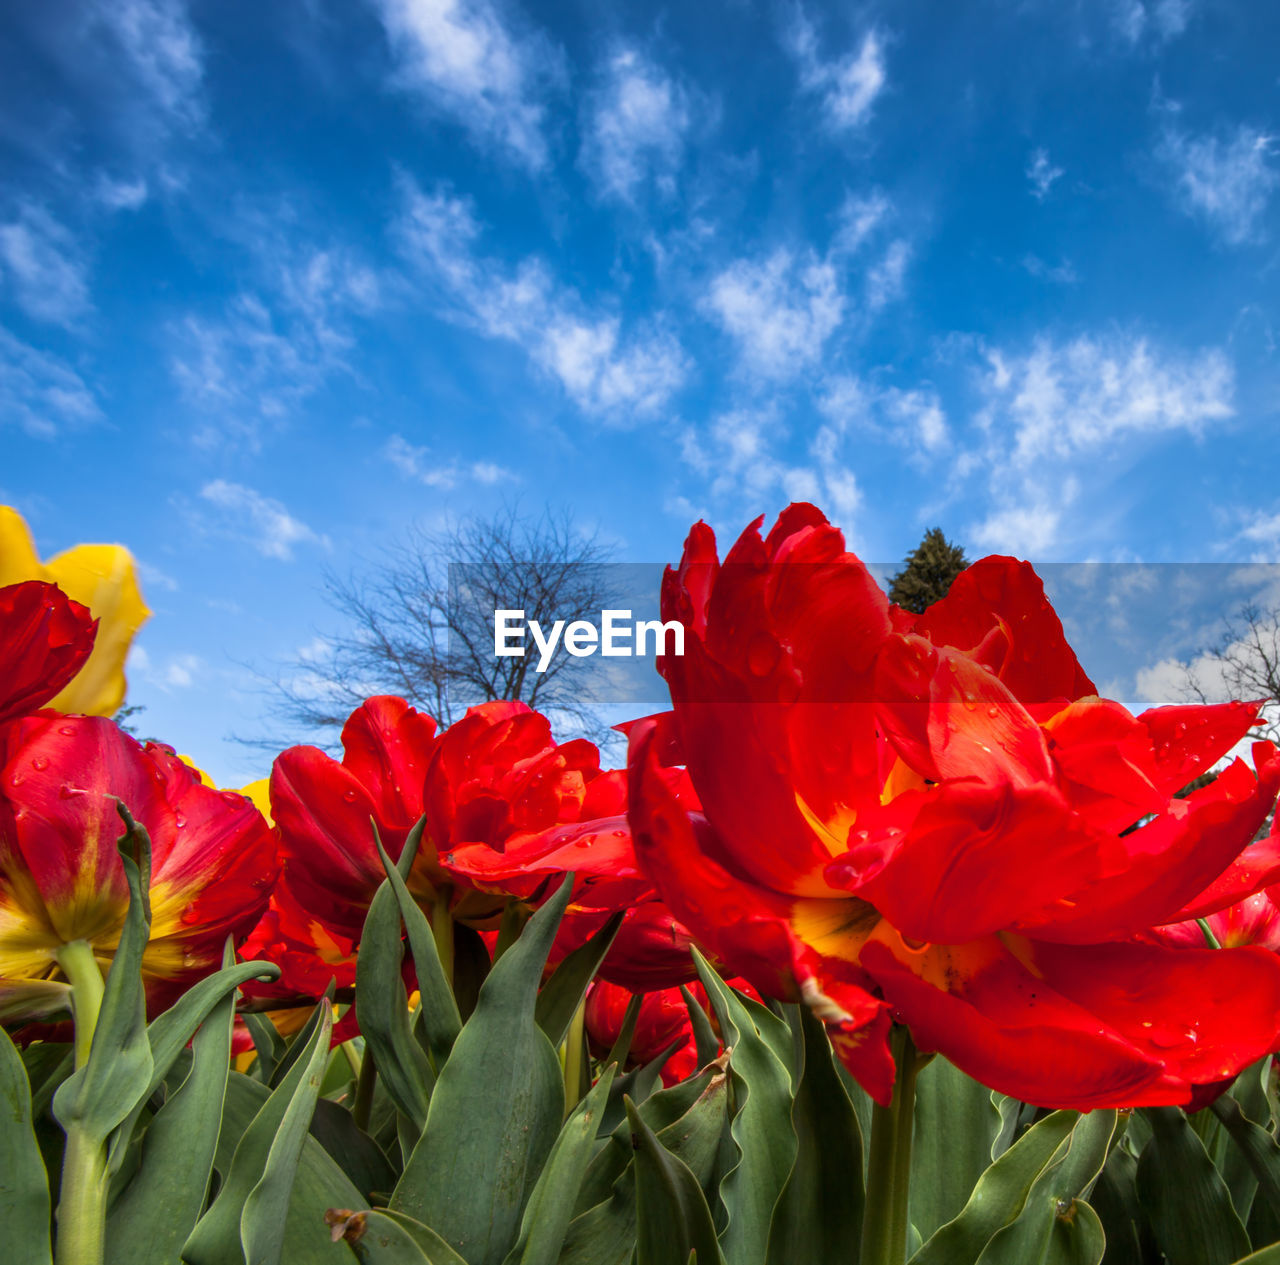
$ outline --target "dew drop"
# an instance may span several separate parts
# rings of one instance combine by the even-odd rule
[[[76,732],[77,732],[75,727],[71,725],[63,725],[58,728],[59,735],[68,736],[75,736]]]
[[[358,795],[354,789],[349,789],[343,792],[343,799],[347,802],[356,802]]]
[[[40,772],[48,768],[49,764],[49,759],[45,756],[37,756],[32,759],[31,764],[32,768],[38,772]]]

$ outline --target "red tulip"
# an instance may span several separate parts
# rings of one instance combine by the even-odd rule
[[[159,1009],[199,978],[220,967],[226,937],[242,940],[263,913],[276,872],[276,849],[269,829],[255,806],[243,796],[204,786],[195,772],[167,748],[150,743],[145,748],[107,719],[44,714],[16,722],[11,728],[7,762],[0,774],[0,1005],[9,1016],[46,1012],[58,975],[57,952],[72,941],[86,940],[104,968],[113,956],[128,906],[128,889],[115,844],[122,829],[115,805],[122,801],[152,838],[151,931],[143,962],[150,1003]]]
[[[0,724],[43,706],[70,682],[90,656],[98,626],[87,607],[71,600],[57,586],[36,580],[0,587]]]
[[[978,1080],[1038,1105],[1080,1107],[1186,1103],[1194,1085],[1238,1070],[1278,1043],[1280,963],[1259,949],[1181,951],[1131,941],[1146,928],[1226,905],[1280,876],[1270,844],[1246,848],[1280,789],[1280,761],[1269,743],[1255,746],[1256,773],[1240,761],[1186,800],[1173,793],[1229,750],[1256,721],[1257,706],[1156,709],[1139,716],[1095,695],[1030,567],[1006,558],[984,559],[958,578],[947,597],[917,619],[891,606],[836,530],[811,506],[791,506],[765,540],[752,525],[720,565],[711,531],[700,523],[691,532],[680,567],[664,577],[662,616],[686,625],[685,656],[663,659],[674,711],[632,730],[631,816],[639,862],[673,912],[711,951],[770,995],[809,1002],[823,1016],[848,1067],[880,1101],[888,1101],[894,1073],[886,1042],[891,1014],[908,1025],[919,1048],[939,1051]],[[666,791],[661,768],[683,756],[704,811],[690,813]]]

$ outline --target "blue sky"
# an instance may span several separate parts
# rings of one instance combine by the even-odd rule
[[[703,515],[724,535],[798,497],[819,502],[867,559],[897,560],[935,523],[975,556],[1001,550],[1045,561],[1275,561],[1280,549],[1280,366],[1274,341],[1280,295],[1280,8],[1247,0],[977,0],[973,3],[521,4],[499,0],[51,0],[7,7],[0,21],[0,498],[24,512],[45,555],[81,540],[122,540],[138,557],[153,615],[130,674],[144,724],[232,784],[266,769],[227,735],[264,732],[254,670],[294,656],[335,624],[318,593],[323,567],[345,572],[389,548],[407,525],[521,504],[567,506],[633,562],[674,559],[690,522]]]

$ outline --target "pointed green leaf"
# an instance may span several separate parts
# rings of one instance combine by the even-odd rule
[[[795,1160],[798,1140],[791,1120],[792,1074],[783,1058],[791,1055],[792,1043],[789,1027],[762,1006],[749,1005],[723,982],[696,949],[692,951],[700,977],[718,1018],[726,1047],[731,1051],[729,1062],[736,1106],[729,1134],[738,1152],[720,1182],[719,1193],[727,1218],[721,1241],[726,1258],[736,1265],[764,1265],[772,1213]]]
[[[686,1265],[691,1258],[707,1265],[719,1265],[721,1256],[709,1207],[699,1182],[689,1167],[663,1147],[629,1099],[627,1114],[636,1153],[635,1170],[637,1224],[636,1249],[637,1265]]]
[[[33,1129],[29,1084],[26,1070],[7,1033],[0,1029],[0,1219],[11,1253],[21,1253],[20,1259],[33,1265],[51,1265],[50,1199],[46,1169]]]
[[[556,1265],[574,1209],[583,1178],[596,1141],[599,1118],[616,1069],[610,1065],[564,1125],[528,1201],[522,1219],[519,1237],[506,1259],[505,1265]]]
[[[716,1058],[720,1050],[719,1040],[716,1036],[706,1012],[687,987],[681,986],[681,993],[690,1017],[690,1023],[694,1034],[698,1065],[701,1069]]]
[[[474,1014],[463,1027],[436,1083],[423,1133],[392,1196],[390,1207],[432,1227],[472,1265],[500,1265],[517,1237],[524,1205],[563,1123],[565,1103],[560,1065],[554,1049],[534,1018],[536,992],[550,946],[573,888],[571,875],[529,921],[521,935],[494,966],[482,988]]]
[[[584,998],[587,989],[613,942],[623,921],[624,914],[620,911],[610,917],[606,923],[582,945],[567,955],[559,964],[538,994],[535,1011],[537,1022],[546,1033],[553,1046],[558,1046],[564,1041],[573,1017]]]
[[[1052,1162],[1080,1117],[1075,1112],[1057,1111],[1036,1124],[986,1170],[959,1215],[934,1233],[911,1258],[911,1265],[972,1265],[992,1238],[1019,1215],[1036,1180]]]
[[[628,1059],[643,999],[642,994],[632,994],[625,1011],[618,1036],[605,1059],[605,1065],[613,1064],[620,1068],[624,1067]]]
[[[418,982],[422,1021],[426,1032],[429,1056],[436,1071],[442,1067],[461,1029],[461,1019],[456,1001],[440,961],[439,952],[430,923],[409,892],[404,879],[384,850],[374,824],[375,842],[394,894],[399,912],[407,933]],[[425,815],[414,827],[407,838],[400,858],[415,856],[425,826]],[[442,910],[438,916],[448,916]]]
[[[465,1261],[431,1229],[403,1215],[386,1210],[363,1213],[361,1230],[349,1240],[359,1261],[374,1265],[466,1265]]]
[[[1136,1179],[1139,1195],[1159,1246],[1170,1265],[1227,1265],[1250,1252],[1250,1243],[1225,1184],[1184,1115],[1178,1108],[1144,1108],[1143,1115],[1152,1128],[1152,1136],[1140,1155]]]
[[[774,1212],[769,1234],[768,1265],[787,1265],[800,1260],[816,1265],[842,1265],[849,1260],[850,1244],[860,1243],[864,1195],[862,1138],[856,1114],[835,1067],[834,1055],[824,1027],[808,1007],[802,1006],[794,1012],[803,1040],[802,1072],[791,1115],[798,1142],[795,1162]]]

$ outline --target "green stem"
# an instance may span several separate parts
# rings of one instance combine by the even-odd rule
[[[566,1113],[572,1112],[579,1100],[584,1066],[585,1032],[585,999],[577,1008],[571,1021],[566,1038],[565,1055],[563,1068],[566,1105]]]
[[[909,1229],[909,1190],[915,1087],[918,1064],[915,1050],[906,1026],[894,1025],[891,1041],[896,1067],[896,1075],[892,1101],[889,1107],[874,1106],[863,1226],[860,1265],[905,1265]]]
[[[80,1068],[88,1059],[104,993],[104,980],[90,944],[83,940],[77,940],[63,945],[56,953],[56,959],[71,986],[74,1027],[75,1068]]]
[[[1198,918],[1196,921],[1200,929],[1208,947],[1212,949],[1220,949],[1222,945],[1212,930],[1206,918]]]
[[[450,910],[449,889],[442,887],[432,908],[430,921],[440,963],[446,980],[452,988],[454,973],[454,931],[453,920]]]
[[[105,1251],[105,1226],[108,1183],[105,1146],[86,1136],[76,1124],[69,1128],[64,1156],[57,1218],[56,1265],[102,1265]]]
[[[366,1044],[364,1051],[357,1080],[352,1109],[352,1118],[356,1126],[363,1131],[368,1131],[376,1079],[376,1070],[372,1052]]]

